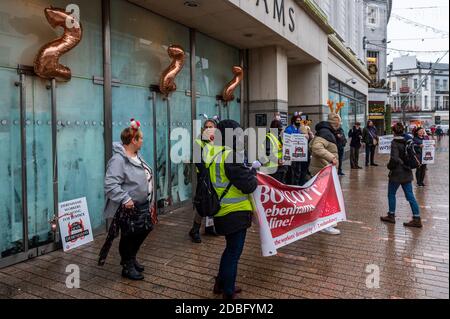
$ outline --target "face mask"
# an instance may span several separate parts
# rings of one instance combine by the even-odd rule
[[[295,125],[296,127],[300,127],[301,125],[301,123],[297,123],[296,121]]]

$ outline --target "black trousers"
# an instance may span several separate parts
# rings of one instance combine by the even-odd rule
[[[358,168],[359,166],[359,157],[360,147],[351,147],[350,152],[350,158],[351,168]]]
[[[286,184],[287,180],[286,179],[288,168],[287,166],[279,166],[276,173],[269,175],[274,178],[281,183]]]
[[[366,165],[369,165],[369,157],[370,159],[370,164],[374,164],[374,159],[376,147],[375,145],[367,145],[366,143],[366,159],[365,161]]]
[[[427,165],[421,165],[420,167],[416,169],[416,178],[417,184],[421,185],[422,183],[423,185],[426,173]]]
[[[339,164],[338,167],[338,172],[342,173],[342,167],[344,155],[344,150],[346,150],[342,147],[338,147],[338,157],[339,155],[338,164]]]
[[[152,229],[144,230],[140,231],[142,232],[134,233],[128,233],[124,230],[124,226],[125,225],[121,224],[121,236],[119,244],[119,251],[121,258],[121,263],[126,263],[126,262],[135,258],[142,244],[147,237],[151,230]]]
[[[287,182],[290,185],[301,186],[300,181],[301,183],[301,173],[302,171],[301,162],[292,162],[291,166],[289,166]]]

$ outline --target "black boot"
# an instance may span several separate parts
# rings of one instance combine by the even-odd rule
[[[198,224],[194,222],[193,226],[189,233],[189,235],[194,243],[201,243],[200,230],[201,224]]]
[[[135,256],[134,259],[133,258],[135,269],[139,272],[144,272],[145,268],[145,267],[138,262]]]
[[[144,277],[141,273],[137,271],[134,264],[134,260],[128,260],[128,261],[124,263],[122,271],[122,276],[129,279],[134,280],[142,280],[145,278]]]
[[[395,215],[390,213],[389,212],[387,216],[380,217],[380,220],[384,222],[395,224],[396,222]]]

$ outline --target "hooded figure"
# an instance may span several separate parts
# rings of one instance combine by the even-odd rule
[[[227,141],[227,134],[231,136],[233,130],[240,129],[239,124],[232,120],[224,120],[219,123],[217,127],[222,136],[222,146],[214,146],[220,148],[214,164],[209,167],[211,181],[219,198],[222,198],[219,211],[214,217],[214,223],[218,234],[225,236],[226,242],[226,247],[222,255],[219,270],[213,291],[217,294],[223,294],[224,299],[234,299],[236,293],[240,293],[241,289],[235,286],[238,262],[244,247],[247,229],[251,226],[252,212],[253,208],[250,199],[249,195],[257,189],[256,169],[245,167],[244,161],[243,134],[233,135],[232,141]]]

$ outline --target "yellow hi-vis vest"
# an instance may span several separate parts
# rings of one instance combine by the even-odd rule
[[[218,213],[213,217],[222,217],[228,215],[229,213],[241,211],[252,211],[253,209],[251,202],[248,195],[243,193],[233,185],[232,185],[227,193],[221,201],[221,207]],[[209,167],[211,181],[218,197],[220,198],[230,182],[225,173],[225,166],[226,160],[232,153],[232,149],[221,147],[222,153],[216,156],[215,160]]]
[[[282,150],[283,152],[283,146],[278,137],[273,134],[269,132],[269,133],[266,134],[266,138],[262,144],[263,145],[261,145],[264,150],[264,155],[266,155],[266,139],[270,139],[269,140],[272,146],[271,149],[276,151],[277,159],[281,160],[283,155]],[[265,167],[278,167],[279,165],[278,161],[276,162],[271,161],[269,160],[271,159],[267,158],[268,162],[263,165]]]

